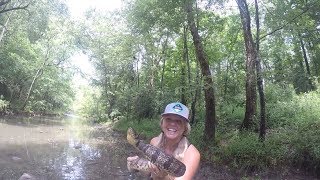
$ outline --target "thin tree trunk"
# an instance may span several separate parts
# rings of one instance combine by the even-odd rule
[[[193,42],[196,50],[196,56],[199,62],[204,82],[205,102],[206,113],[205,118],[205,128],[204,137],[203,137],[205,142],[208,142],[215,139],[215,125],[216,121],[215,102],[213,83],[213,79],[212,79],[208,61],[205,54],[202,44],[201,39],[196,26],[194,19],[192,4],[193,1],[189,0],[187,0],[186,3],[186,10],[189,28],[193,38]]]
[[[43,67],[39,68],[41,69],[38,69],[34,77],[27,93],[27,96],[25,100],[23,105],[22,110],[24,110],[26,106],[29,99],[30,95],[32,91],[32,89],[37,79],[40,75],[40,74],[43,69]]]
[[[311,73],[309,64],[306,51],[304,43],[302,39],[301,34],[299,34],[299,38],[302,51],[305,64],[307,73],[308,82],[309,86],[308,90],[314,90],[314,88],[311,78]]]
[[[260,125],[259,136],[260,140],[264,141],[265,139],[266,129],[265,108],[265,102],[264,89],[263,82],[262,71],[259,53],[259,47],[260,43],[259,39],[260,33],[259,12],[259,9],[257,0],[255,0],[255,15],[257,31],[256,36],[256,54],[257,52],[256,61],[257,80],[257,82],[259,95],[260,101]]]
[[[188,55],[187,42],[187,38],[186,33],[187,35],[186,27],[184,27],[183,34],[184,47],[182,48],[184,49],[183,54],[183,58],[181,72],[181,103],[186,104],[187,104],[186,95],[186,66],[188,62]]]
[[[227,91],[228,87],[227,89],[228,81],[229,68],[229,64],[228,59],[226,63],[226,68],[224,82],[224,87],[222,95],[223,99],[226,99]]]
[[[253,123],[256,113],[256,72],[255,74],[256,68],[256,62],[255,62],[257,57],[256,52],[256,48],[253,41],[250,24],[250,16],[246,0],[236,0],[240,12],[240,16],[241,18],[244,37],[246,54],[246,105],[245,116],[242,124],[240,128],[240,130],[247,129],[251,129],[253,125]]]
[[[22,107],[22,110],[24,110],[26,106],[33,88],[36,81],[42,74],[47,62],[49,60],[48,55],[49,57],[49,51],[47,48],[47,50],[44,61],[41,66],[37,71],[35,75],[31,84],[27,93],[27,96]]]
[[[193,97],[193,99],[191,103],[191,111],[190,124],[194,124],[196,123],[195,120],[196,108],[195,108],[197,101],[198,97],[200,97],[201,89],[197,87]],[[198,64],[197,62],[197,64],[195,84],[200,84],[201,80]]]
[[[184,46],[186,55],[186,59],[188,74],[188,78],[189,88],[191,84],[191,75],[189,55],[187,54],[189,54],[188,45],[188,36],[187,29],[188,31],[188,26],[185,26],[185,33],[186,31],[185,35],[184,39],[185,37]]]
[[[137,70],[136,68],[137,74],[137,87],[139,88],[140,83],[139,80],[140,79],[139,74],[139,59],[137,59]]]
[[[160,89],[162,90],[164,82],[164,76],[166,61],[166,52],[168,40],[169,34],[169,33],[168,31],[166,39],[162,48],[162,53],[161,53],[163,58],[161,58],[160,60],[161,62],[161,59],[163,59],[163,63],[161,76]]]
[[[4,25],[3,26],[2,33],[1,31],[0,38],[0,42],[1,42],[4,36],[4,34],[7,28],[8,23],[10,19],[10,17],[8,17]]]
[[[167,32],[167,34],[165,42],[163,46],[162,53],[163,59],[162,57],[163,61],[161,76],[160,89],[160,99],[163,99],[163,90],[164,80],[164,76],[166,64],[166,52],[169,35],[169,32]],[[162,105],[161,108],[159,105],[158,109],[158,113],[161,113],[162,109]]]
[[[154,57],[151,56],[151,58],[149,55],[148,58],[150,57],[151,63],[151,69],[149,71],[149,77],[148,75],[149,79],[149,87],[152,89],[154,89],[154,85],[155,73],[155,67],[154,69],[155,65],[155,62]]]

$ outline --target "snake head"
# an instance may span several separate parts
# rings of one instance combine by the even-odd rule
[[[127,131],[127,141],[132,145],[136,146],[136,145],[138,141],[137,137],[137,133],[135,132],[133,128],[129,127]]]

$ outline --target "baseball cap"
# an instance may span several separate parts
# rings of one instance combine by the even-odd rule
[[[166,106],[164,113],[161,114],[161,116],[169,114],[174,114],[178,115],[182,117],[188,122],[189,122],[189,118],[188,120],[189,114],[189,109],[183,104],[179,102],[174,102],[176,103],[171,103]]]

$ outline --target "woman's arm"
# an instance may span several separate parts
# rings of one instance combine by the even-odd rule
[[[197,150],[195,146],[191,145],[190,145],[188,149],[186,151],[184,155],[183,162],[186,166],[186,170],[185,174],[181,177],[178,177],[174,179],[176,180],[192,180],[192,179],[195,175],[199,167],[200,161],[200,154],[198,150]]]

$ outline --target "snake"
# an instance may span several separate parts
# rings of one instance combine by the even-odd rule
[[[127,141],[137,149],[143,153],[146,158],[147,159],[141,158],[139,158],[135,160],[131,161],[128,162],[128,169],[133,169],[145,171],[148,171],[149,168],[151,163],[158,167],[159,169],[164,171],[170,175],[175,177],[179,177],[183,176],[186,170],[186,168],[185,164],[180,161],[173,156],[166,153],[161,149],[150,144],[145,143],[141,140],[139,139],[137,134],[134,130],[133,128],[129,127],[127,131]]]

